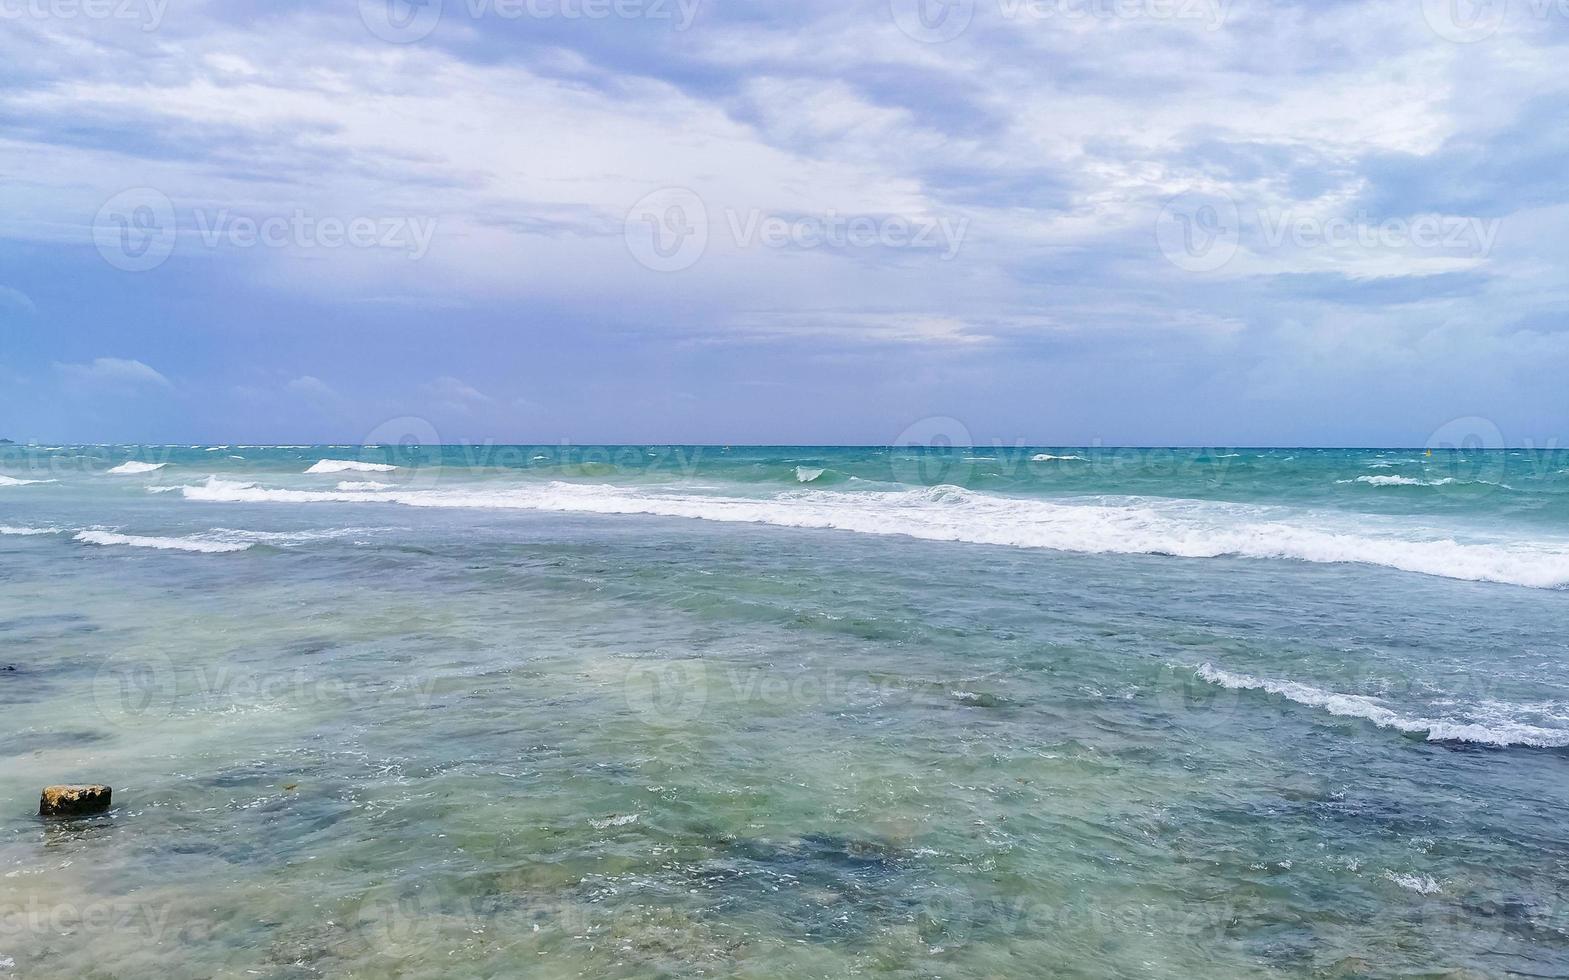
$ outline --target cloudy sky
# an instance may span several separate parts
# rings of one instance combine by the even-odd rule
[[[1303,0],[362,0],[0,0],[0,436],[51,441],[361,441],[395,418],[421,418],[443,441],[888,443],[943,416],[984,444],[1419,445],[1457,418],[1481,418],[1512,444],[1569,440],[1569,71],[1569,4],[1537,0]]]

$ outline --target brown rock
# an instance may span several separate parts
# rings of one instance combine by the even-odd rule
[[[91,815],[107,811],[111,807],[112,788],[101,785],[60,785],[46,788],[42,791],[39,814],[44,817],[71,817]]]

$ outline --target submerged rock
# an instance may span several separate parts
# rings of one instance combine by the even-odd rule
[[[112,788],[101,785],[60,785],[45,788],[42,793],[39,814],[44,817],[69,817],[93,815],[107,811],[111,807]]]

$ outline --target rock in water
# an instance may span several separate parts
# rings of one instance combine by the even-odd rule
[[[43,817],[72,817],[92,815],[107,811],[111,807],[112,788],[101,785],[60,785],[46,788],[42,791],[39,814]]]

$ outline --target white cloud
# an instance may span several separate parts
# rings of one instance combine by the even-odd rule
[[[320,379],[310,375],[304,375],[289,381],[285,386],[286,390],[292,393],[313,398],[339,398],[338,392]]]
[[[488,407],[495,405],[494,399],[458,378],[450,376],[443,376],[421,386],[421,390],[435,401],[433,407],[440,410],[461,414],[469,414],[477,408]]]
[[[55,367],[68,381],[82,385],[100,388],[172,387],[170,381],[158,371],[139,360],[102,357],[87,363],[56,363]]]
[[[18,289],[0,285],[0,312],[11,312],[29,314],[38,312],[36,306],[30,297]]]

